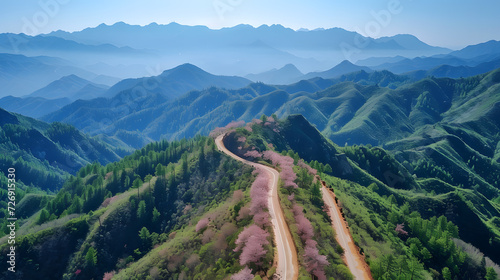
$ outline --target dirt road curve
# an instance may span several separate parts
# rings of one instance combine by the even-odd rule
[[[268,175],[270,187],[268,200],[269,210],[274,231],[274,237],[277,248],[277,266],[276,275],[278,275],[278,279],[288,280],[289,279],[298,279],[298,261],[295,246],[288,227],[285,220],[284,215],[279,202],[278,193],[278,186],[279,174],[275,169],[245,160],[237,156],[224,147],[223,140],[224,135],[220,135],[215,141],[217,146],[220,151],[237,160],[249,165],[263,169]]]
[[[344,250],[344,257],[347,265],[356,280],[372,279],[370,271],[366,263],[353,242],[349,231],[346,224],[341,215],[340,209],[335,202],[333,194],[329,191],[323,182],[322,187],[323,200],[329,209],[332,225],[336,233],[336,237],[337,241]]]

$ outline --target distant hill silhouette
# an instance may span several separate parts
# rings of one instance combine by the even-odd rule
[[[288,64],[279,69],[273,69],[262,73],[256,74],[251,74],[244,76],[247,78],[255,82],[262,82],[270,84],[290,84],[297,81],[297,79],[303,76],[303,73],[299,70],[292,64]]]
[[[33,92],[28,96],[33,97],[42,97],[48,99],[52,99],[67,98],[73,101],[79,99],[91,99],[99,97],[107,91],[108,87],[104,85],[95,84],[87,80],[81,78],[75,75],[69,75],[51,83],[45,87]]]

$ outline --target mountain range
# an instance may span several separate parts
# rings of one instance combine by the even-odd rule
[[[9,185],[14,172],[16,181],[16,272],[0,271],[0,279],[198,279],[267,280],[294,274],[300,279],[354,279],[361,268],[371,279],[466,279],[495,280],[500,274],[500,66],[500,41],[490,41],[454,51],[428,45],[410,34],[373,39],[339,28],[308,30],[295,30],[278,25],[253,27],[247,24],[221,29],[176,24],[140,26],[118,23],[71,32],[59,31],[40,35],[0,34],[0,60],[0,184]],[[12,193],[6,188],[0,188],[0,230],[0,262],[8,262],[11,208]],[[288,250],[288,269],[283,268],[282,250]],[[360,39],[367,43],[360,49],[355,46]],[[351,257],[362,265],[352,265]]]

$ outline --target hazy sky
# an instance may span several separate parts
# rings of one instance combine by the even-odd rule
[[[493,39],[500,40],[500,20],[498,14],[500,10],[500,1],[496,0],[355,0],[178,0],[140,0],[135,1],[123,0],[0,0],[0,32],[27,33],[31,35],[60,29],[68,31],[73,31],[96,26],[102,23],[111,24],[121,21],[131,24],[147,25],[152,22],[166,24],[173,21],[188,25],[205,25],[215,29],[244,23],[259,26],[263,24],[280,24],[294,29],[303,28],[324,28],[339,27],[374,37],[389,36],[401,33],[412,34],[427,43],[456,49],[466,45],[479,43]]]

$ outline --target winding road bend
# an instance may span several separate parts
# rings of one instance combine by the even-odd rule
[[[329,210],[329,214],[332,221],[332,226],[336,233],[336,237],[337,241],[344,251],[345,262],[356,280],[365,280],[373,279],[371,276],[370,270],[363,257],[359,252],[353,241],[349,231],[347,227],[347,223],[343,220],[340,210],[334,199],[334,195],[326,186],[325,182],[322,181],[322,189],[323,199]]]
[[[267,174],[269,179],[269,194],[268,199],[269,211],[274,232],[274,237],[277,248],[277,261],[275,261],[277,267],[276,272],[277,279],[289,280],[288,279],[294,280],[298,279],[298,260],[295,246],[288,227],[285,220],[284,215],[279,202],[278,191],[279,174],[275,169],[240,158],[230,151],[224,146],[223,139],[225,135],[224,134],[217,137],[215,141],[219,150],[229,156],[243,163],[264,170]]]

